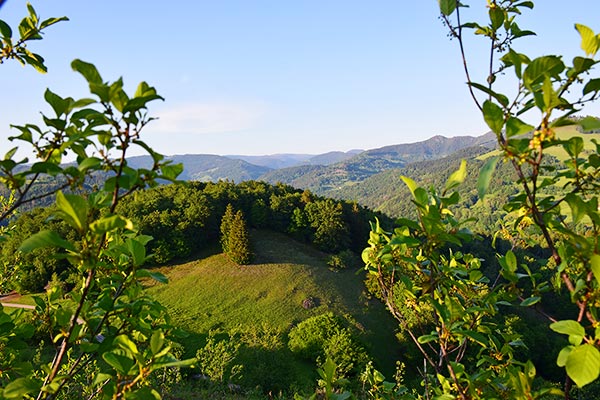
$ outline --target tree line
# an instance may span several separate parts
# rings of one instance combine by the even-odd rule
[[[223,236],[222,223],[230,206],[231,219],[237,227],[243,218],[243,226],[249,229],[269,229],[285,233],[302,242],[311,243],[321,250],[331,254],[338,254],[350,250],[359,255],[370,228],[369,223],[376,213],[354,202],[335,200],[317,196],[307,190],[302,191],[283,184],[273,185],[256,181],[249,181],[236,184],[229,181],[221,181],[216,183],[198,182],[164,185],[138,192],[122,200],[116,208],[116,212],[132,220],[142,234],[154,238],[148,244],[148,252],[153,255],[152,261],[156,264],[165,264],[174,260],[186,258],[199,251],[218,244]],[[49,217],[55,211],[53,205],[22,213],[10,223],[5,240],[0,244],[4,281],[2,287],[4,291],[14,289],[24,292],[39,292],[56,275],[67,284],[76,284],[76,278],[69,275],[68,261],[61,257],[52,257],[54,249],[44,248],[25,254],[17,251],[22,241],[33,234],[46,229],[52,229],[68,237],[74,237],[75,233],[66,223]],[[231,230],[238,236],[230,240],[248,240],[236,234],[243,234],[244,227]],[[235,261],[246,264],[249,259],[247,255]],[[223,250],[227,253],[228,247],[225,243]],[[379,215],[380,219],[388,220],[385,216]]]

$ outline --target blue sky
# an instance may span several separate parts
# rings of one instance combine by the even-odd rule
[[[145,140],[163,154],[228,154],[321,153],[334,150],[366,149],[421,140],[434,136],[479,135],[488,131],[467,92],[456,42],[449,40],[438,16],[437,1],[376,0],[371,2],[348,0],[207,0],[162,2],[131,0],[112,1],[36,0],[31,1],[42,18],[66,15],[71,20],[49,28],[43,41],[30,46],[46,58],[49,74],[43,75],[9,61],[0,67],[0,154],[10,147],[5,138],[15,133],[8,125],[39,121],[39,112],[49,112],[42,99],[46,87],[64,96],[86,97],[85,81],[70,70],[70,62],[76,57],[96,64],[106,81],[122,77],[132,91],[141,79],[156,87],[167,101],[150,105],[150,114],[161,118],[146,127]],[[572,25],[578,21],[600,32],[600,0],[541,0],[520,25],[538,32],[538,36],[521,40],[518,49],[533,56],[560,52],[569,58],[579,54],[579,37]],[[25,13],[25,0],[8,0],[0,10],[0,18],[15,26]],[[476,40],[469,45],[473,68],[482,71],[487,54]],[[477,0],[469,13],[485,12],[485,1]],[[586,113],[600,115],[598,106],[591,106]]]

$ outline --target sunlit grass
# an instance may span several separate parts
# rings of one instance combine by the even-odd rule
[[[361,332],[372,353],[389,372],[399,356],[394,335],[396,324],[380,302],[366,298],[362,281],[363,275],[352,271],[332,272],[327,267],[325,254],[280,234],[264,231],[253,231],[252,238],[256,254],[255,263],[247,266],[239,266],[232,262],[223,254],[208,254],[195,261],[159,269],[171,279],[167,285],[155,285],[147,290],[169,309],[174,322],[181,327],[193,333],[203,334],[212,329],[230,330],[240,326],[248,326],[265,324],[273,328],[286,331],[299,322],[311,316],[331,311],[346,318]],[[302,307],[302,301],[309,297],[315,298],[317,307],[307,310]]]

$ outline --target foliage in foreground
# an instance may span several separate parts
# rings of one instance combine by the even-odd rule
[[[423,357],[423,397],[472,399],[485,398],[540,398],[551,394],[571,398],[572,382],[581,388],[595,381],[600,373],[600,356],[598,330],[598,298],[600,294],[600,260],[598,192],[600,188],[600,144],[596,142],[594,152],[584,152],[583,139],[576,136],[566,140],[556,139],[556,127],[575,123],[571,117],[586,103],[597,100],[600,92],[600,79],[589,77],[598,61],[594,59],[600,47],[600,37],[587,27],[576,24],[585,56],[576,56],[568,67],[559,56],[550,55],[531,59],[515,50],[514,43],[518,38],[535,34],[518,27],[517,18],[525,9],[533,8],[533,1],[489,1],[486,23],[461,22],[461,11],[468,4],[453,0],[439,0],[441,16],[452,37],[459,42],[471,95],[489,127],[496,134],[503,158],[515,170],[521,190],[504,208],[514,217],[513,234],[527,244],[532,237],[541,237],[549,255],[544,264],[555,275],[550,282],[542,279],[538,270],[510,250],[497,256],[501,267],[498,276],[489,279],[482,273],[480,259],[457,250],[474,237],[453,215],[451,208],[460,199],[455,189],[466,177],[466,163],[451,175],[441,193],[419,187],[410,178],[402,177],[411,192],[417,211],[416,220],[400,219],[394,232],[387,232],[375,224],[363,256],[368,271],[377,277],[383,298],[404,331],[410,336]],[[520,333],[501,320],[502,310],[507,307],[531,308],[540,311],[540,317],[549,319],[549,329],[569,338],[555,362],[567,372],[563,392],[551,386],[535,386],[536,368],[532,362],[519,359]],[[490,64],[486,85],[472,81],[465,54],[464,32],[470,29],[490,42]],[[543,311],[542,295],[551,290],[567,292],[573,305],[570,318],[558,319]],[[484,197],[500,157],[491,157],[482,168],[478,181],[479,199]],[[495,81],[511,72],[518,83],[518,92],[511,98],[495,90]],[[548,153],[557,148],[564,150],[569,157],[563,168],[558,168]],[[529,125],[521,119],[531,109],[542,115],[538,126]],[[576,122],[585,130],[598,129],[600,120],[585,118]],[[406,316],[416,316],[422,321],[415,324]],[[548,193],[544,188],[556,188]]]
[[[168,367],[187,365],[174,357],[171,345],[174,332],[164,308],[143,293],[139,280],[150,277],[164,282],[164,277],[141,268],[148,258],[144,245],[152,238],[139,234],[131,221],[114,212],[120,200],[146,185],[156,185],[158,179],[173,181],[181,170],[180,166],[171,165],[140,140],[140,133],[151,119],[146,112],[148,103],[162,98],[145,82],[140,83],[132,96],[123,90],[123,81],[105,82],[93,64],[74,59],[71,67],[84,77],[94,98],[75,99],[61,96],[47,89],[44,96],[53,114],[43,115],[44,125],[13,126],[20,134],[11,138],[35,153],[36,161],[14,160],[18,147],[11,149],[0,163],[0,182],[13,192],[10,197],[2,199],[0,220],[4,220],[23,204],[56,195],[53,217],[62,220],[69,228],[68,238],[53,230],[43,230],[29,236],[18,249],[24,253],[47,247],[59,249],[46,255],[64,260],[78,283],[67,293],[62,293],[60,285],[51,285],[44,297],[34,297],[35,310],[10,312],[0,307],[0,398],[31,398],[44,399],[63,398],[72,394],[108,398],[160,398],[159,392],[149,384],[155,371]],[[27,50],[25,42],[41,38],[41,31],[64,18],[56,18],[40,21],[32,6],[28,5],[28,13],[19,26],[20,39],[15,39],[9,25],[0,20],[1,49],[0,60],[15,59],[45,73],[44,58]],[[147,169],[134,169],[128,166],[126,156],[132,146],[140,147],[152,157],[154,163]],[[62,192],[80,188],[90,175],[101,172],[109,175],[104,184],[84,196]],[[31,344],[42,337],[51,342],[53,355],[35,354]],[[49,179],[58,184],[34,195],[29,192],[36,183]],[[62,164],[64,155],[75,156],[75,164]],[[63,294],[69,298],[69,302],[62,301]]]

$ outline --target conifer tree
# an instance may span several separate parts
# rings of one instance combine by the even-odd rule
[[[220,241],[222,249],[224,253],[229,253],[229,247],[228,242],[233,221],[235,216],[233,207],[230,202],[226,208],[225,212],[222,218],[220,228],[221,237]]]
[[[239,264],[249,264],[252,259],[252,254],[250,246],[248,231],[246,222],[241,211],[239,209],[235,215],[231,224],[227,240],[228,251],[227,253],[231,260]]]

